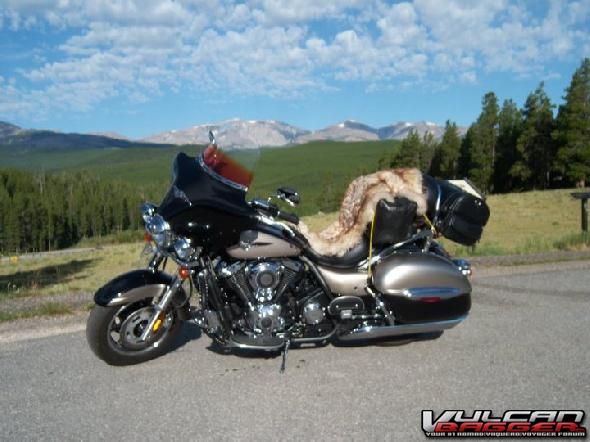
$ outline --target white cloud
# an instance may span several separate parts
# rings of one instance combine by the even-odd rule
[[[477,76],[475,72],[471,71],[467,71],[460,74],[460,80],[465,83],[474,84],[478,83],[477,82]]]
[[[249,95],[280,97],[304,96],[315,91],[338,87],[351,80],[364,82],[369,91],[399,87],[411,88],[419,83],[424,87],[443,89],[454,82],[475,84],[483,72],[509,72],[519,75],[546,75],[546,64],[556,59],[570,59],[588,55],[590,40],[587,23],[590,18],[590,1],[551,1],[543,16],[528,10],[530,3],[505,0],[448,0],[417,0],[391,4],[375,0],[344,0],[337,2],[319,2],[315,0],[250,0],[238,3],[221,0],[93,0],[4,0],[0,8],[0,27],[18,32],[35,29],[42,33],[55,28],[67,36],[60,42],[41,53],[34,51],[38,61],[35,68],[21,67],[0,83],[0,114],[20,113],[30,115],[62,110],[88,111],[113,96],[128,103],[145,102],[160,94],[190,90],[206,95],[215,91],[226,97]]]
[[[262,24],[269,24],[273,25],[289,23],[299,23],[303,21],[331,18],[345,18],[345,12],[351,9],[357,9],[371,3],[366,0],[349,0],[329,1],[307,0],[254,0],[249,2],[254,9],[252,16]]]

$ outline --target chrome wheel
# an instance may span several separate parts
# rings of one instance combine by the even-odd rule
[[[151,305],[132,304],[130,305],[121,307],[115,314],[110,322],[107,332],[109,344],[117,351],[122,352],[138,352],[158,346],[166,338],[174,319],[173,312],[169,311],[166,315],[162,315],[161,320],[157,325],[157,329],[153,332],[151,338],[143,342],[140,338],[151,317],[154,312],[154,307]]]

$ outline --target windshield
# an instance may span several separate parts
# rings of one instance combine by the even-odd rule
[[[202,158],[204,164],[221,177],[245,188],[249,188],[254,177],[253,170],[259,155],[258,149],[228,150],[221,150],[215,144],[211,144],[203,151]]]

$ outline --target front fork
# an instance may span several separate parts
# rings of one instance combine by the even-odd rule
[[[159,302],[154,305],[154,311],[147,325],[140,336],[140,341],[146,342],[159,327],[161,319],[161,315],[165,312],[177,291],[180,289],[184,281],[183,277],[179,274],[175,278],[172,283],[160,298]]]
[[[175,295],[182,286],[183,282],[190,277],[190,270],[186,268],[181,267],[173,281],[160,298],[160,299],[154,306],[154,311],[140,337],[140,341],[147,342],[159,328],[162,321],[161,315],[167,310]],[[158,267],[161,265],[165,258],[160,252],[156,251],[150,260],[147,267],[152,272],[158,271]]]

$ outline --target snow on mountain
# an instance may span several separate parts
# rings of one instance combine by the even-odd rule
[[[301,136],[297,138],[296,142],[300,144],[316,140],[350,141],[359,141],[378,140],[377,130],[367,125],[350,120],[347,120],[340,123]]]
[[[310,132],[285,123],[272,120],[247,120],[233,119],[220,122],[198,125],[185,129],[168,131],[145,138],[143,141],[163,143],[182,144],[208,144],[208,130],[213,130],[215,134],[217,143],[221,146],[228,148],[254,148],[264,146],[283,146],[293,144],[298,137],[305,135]]]
[[[444,127],[430,121],[412,122],[399,122],[377,129],[359,122],[348,120],[314,131],[309,131],[284,123],[271,120],[247,120],[233,119],[220,122],[197,125],[184,129],[168,131],[148,137],[141,141],[177,144],[206,144],[208,140],[208,130],[214,130],[219,145],[230,148],[251,148],[263,146],[282,146],[305,143],[318,140],[344,141],[349,142],[393,139],[398,140],[406,138],[410,131],[414,130],[421,136],[428,132],[433,134],[435,138],[440,139],[444,132]],[[461,134],[465,133],[465,128],[458,128]]]
[[[441,138],[444,133],[444,127],[439,126],[434,123],[426,121],[420,122],[398,122],[378,129],[378,134],[381,139],[393,139],[400,140],[406,138],[410,131],[415,131],[422,137],[425,133],[429,132],[433,134],[436,139]]]

